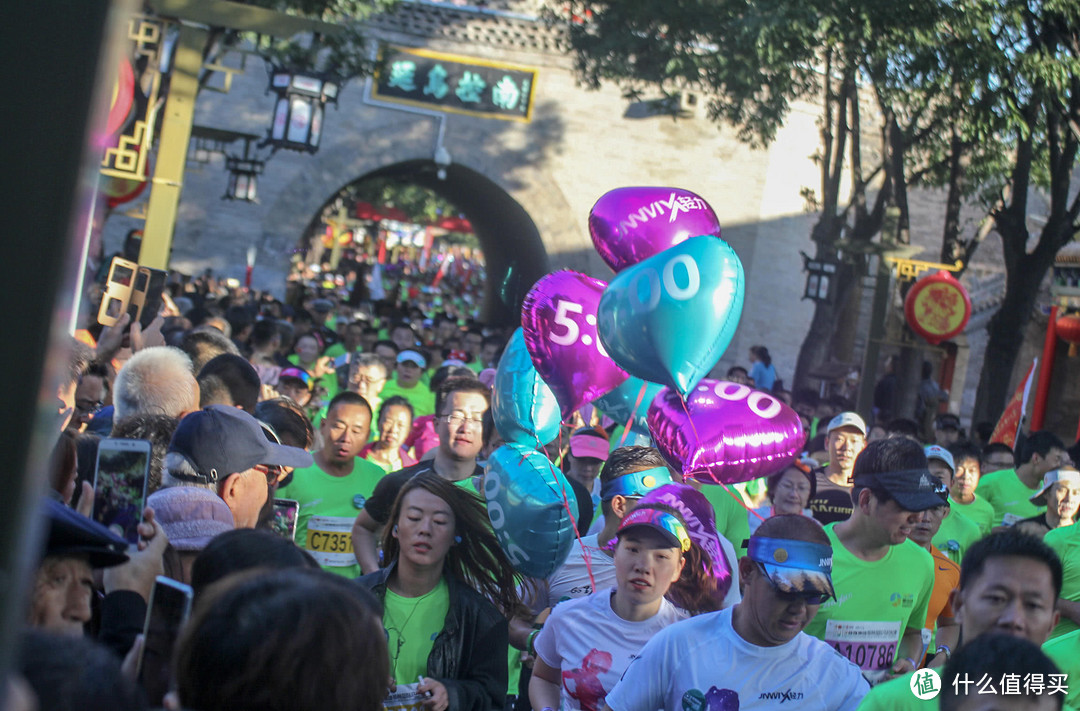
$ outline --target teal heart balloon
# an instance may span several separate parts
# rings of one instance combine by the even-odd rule
[[[715,236],[701,235],[687,240],[622,271],[612,280],[602,295],[598,308],[598,334],[611,359],[624,370],[641,379],[668,385],[685,397],[713,367],[729,345],[740,320],[744,297],[744,271],[738,256],[728,244]]]
[[[555,439],[558,435],[561,419],[560,407],[555,395],[537,372],[525,343],[522,329],[518,328],[513,334],[500,359],[494,382],[491,408],[496,429],[506,442],[519,443],[535,449]]]
[[[620,425],[625,425],[632,419],[630,427],[640,433],[648,434],[647,423],[647,416],[649,408],[655,398],[664,387],[658,383],[648,382],[632,376],[619,386],[593,401],[593,404]]]
[[[572,488],[563,475],[544,455],[526,446],[511,443],[502,446],[494,451],[488,461],[483,487],[490,522],[500,545],[518,572],[530,577],[546,578],[559,567],[568,555],[575,539],[574,527],[570,512],[577,512],[577,503]]]

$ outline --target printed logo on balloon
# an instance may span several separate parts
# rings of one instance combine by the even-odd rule
[[[715,213],[705,200],[689,190],[666,187],[623,187],[606,192],[594,205],[589,216],[589,231],[596,250],[608,265],[617,272],[696,236],[703,235],[721,236],[721,229]]]
[[[522,306],[522,327],[525,343],[537,371],[554,393],[560,405],[564,419],[568,419],[579,408],[623,383],[629,376],[608,355],[597,333],[597,306],[607,284],[603,281],[571,270],[563,270],[541,277],[527,295]]]
[[[601,297],[598,309],[600,339],[616,364],[638,378],[666,385],[686,396],[717,362],[734,336],[741,314],[744,295],[744,271],[737,254],[720,238],[702,234],[685,241],[622,271],[613,279]]]
[[[658,449],[667,461],[686,476],[708,483],[732,484],[770,475],[790,464],[800,452],[805,439],[801,422],[795,411],[771,395],[740,384],[705,379],[701,381],[685,401],[677,391],[666,388],[655,398],[648,414],[648,426]]]

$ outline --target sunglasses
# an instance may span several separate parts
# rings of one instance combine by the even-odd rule
[[[761,563],[757,563],[758,568],[772,589],[775,595],[786,602],[795,602],[801,600],[807,605],[820,605],[829,600],[832,596],[827,593],[822,593],[814,591],[798,592],[791,592],[781,591],[776,584],[771,578]]]
[[[268,486],[271,487],[275,486],[280,479],[283,472],[281,467],[276,465],[266,465],[259,464],[252,468],[264,474]]]

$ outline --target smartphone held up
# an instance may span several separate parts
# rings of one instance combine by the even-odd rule
[[[141,522],[146,500],[151,451],[150,441],[145,440],[105,438],[99,442],[95,473],[93,518],[132,544],[138,544],[138,526]]]

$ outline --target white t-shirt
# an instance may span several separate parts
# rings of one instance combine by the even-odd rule
[[[549,576],[545,584],[541,582],[539,590],[533,595],[526,594],[525,602],[535,613],[564,601],[589,596],[593,591],[586,562],[586,553],[597,591],[612,587],[616,584],[614,559],[598,547],[598,535],[593,535],[580,538],[580,544],[575,541],[567,558],[559,568]]]
[[[561,669],[561,698],[563,711],[598,711],[603,708],[605,695],[618,681],[623,672],[649,639],[665,627],[685,618],[689,614],[663,599],[658,613],[645,621],[633,622],[622,619],[612,609],[611,600],[616,589],[612,588],[581,599],[568,601],[555,607],[534,643],[537,655],[552,668]]]
[[[801,633],[788,643],[774,647],[760,647],[743,640],[732,628],[732,608],[687,619],[660,632],[644,647],[605,701],[614,711],[751,711],[755,709],[813,709],[817,711],[846,711],[856,709],[869,688],[858,667],[820,640]]]

